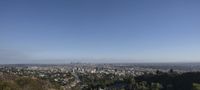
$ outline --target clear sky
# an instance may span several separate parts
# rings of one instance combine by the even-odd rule
[[[200,62],[200,0],[0,0],[0,63],[63,63],[80,61],[81,62],[160,62]]]

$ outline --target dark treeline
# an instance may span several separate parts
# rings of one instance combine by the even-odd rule
[[[199,88],[199,84],[197,83],[200,83],[200,72],[191,72],[180,74],[174,73],[176,72],[164,73],[161,72],[156,75],[145,75],[137,77],[135,79],[140,82],[143,81],[147,82],[149,84],[153,82],[155,82],[161,84],[162,86],[161,90],[200,90],[200,89],[197,88]]]

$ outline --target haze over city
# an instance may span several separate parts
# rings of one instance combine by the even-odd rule
[[[125,63],[130,62],[134,63],[135,62],[200,62],[200,55],[199,57],[200,49],[200,24],[200,11],[199,0],[124,0],[58,0],[0,0],[0,64],[7,64],[32,63],[65,63],[76,62],[99,63],[114,63],[123,62]]]

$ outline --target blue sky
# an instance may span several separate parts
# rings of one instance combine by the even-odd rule
[[[200,55],[199,57],[200,50],[200,11],[199,0],[0,0],[0,57],[1,63],[63,63],[80,61],[78,62],[200,62]]]

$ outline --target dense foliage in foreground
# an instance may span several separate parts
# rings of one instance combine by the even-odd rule
[[[106,75],[99,77],[96,75],[85,76],[85,78],[81,78],[84,82],[84,83],[88,85],[88,86],[83,89],[88,90],[98,90],[99,88],[109,90],[200,90],[200,72],[191,72],[187,73],[179,74],[175,72],[169,72],[165,73],[161,72],[157,72],[157,74],[156,75],[150,74],[148,74],[136,77],[128,76],[120,76],[110,75]],[[109,78],[110,77],[112,78]]]
[[[156,75],[145,75],[137,77],[136,78],[137,81],[144,81],[148,84],[153,83],[151,82],[156,82],[160,84],[161,86],[162,84],[162,86],[161,90],[200,90],[200,84],[197,83],[200,83],[200,72],[191,72],[187,73],[179,74],[172,72],[170,73],[159,73]]]

